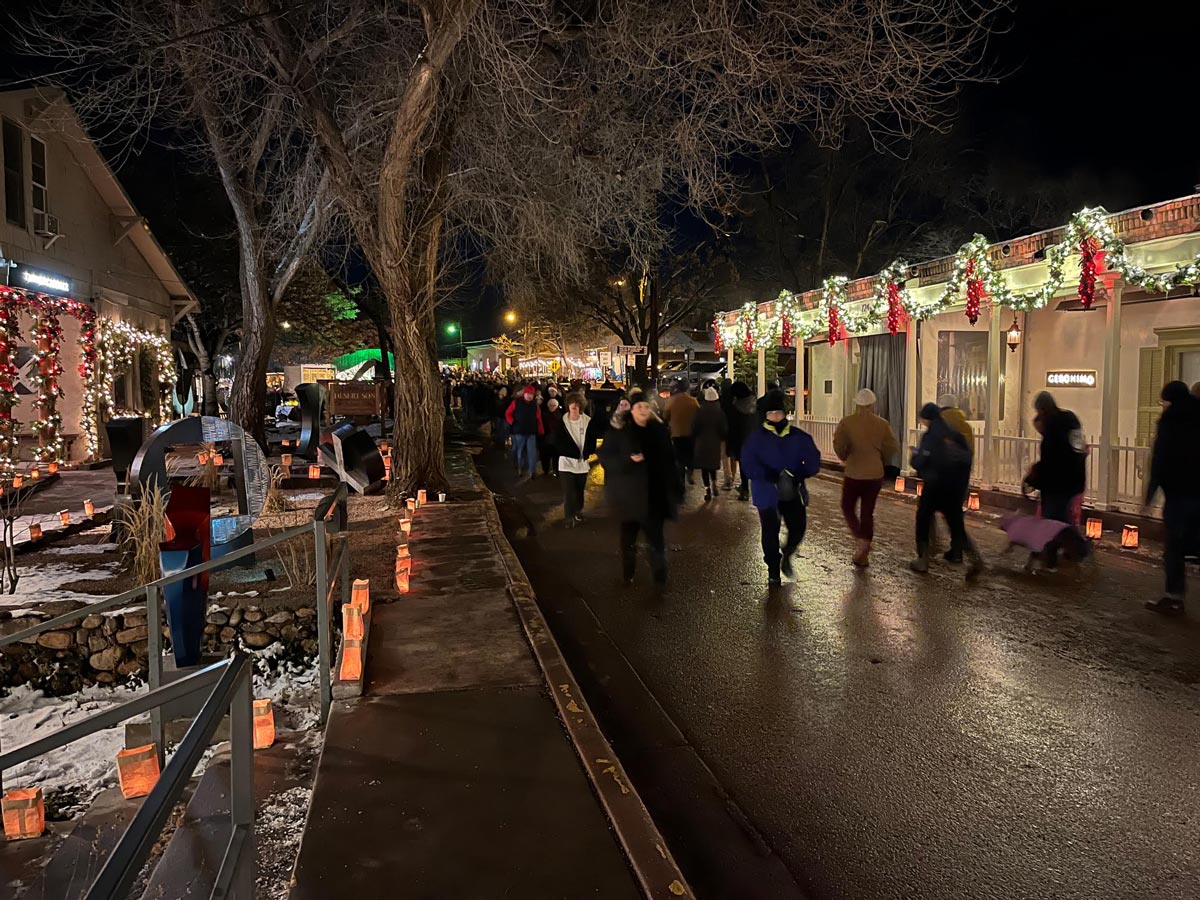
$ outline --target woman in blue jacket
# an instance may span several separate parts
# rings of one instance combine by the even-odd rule
[[[781,572],[792,576],[791,557],[803,539],[806,528],[808,493],[804,480],[819,473],[820,454],[811,436],[787,422],[784,394],[776,389],[764,396],[765,422],[749,434],[741,450],[740,459],[744,480],[749,480],[753,502],[759,513],[762,533],[762,546],[770,585],[781,583]],[[780,519],[787,525],[787,541],[780,553]]]

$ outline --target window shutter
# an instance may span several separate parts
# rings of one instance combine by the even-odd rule
[[[1159,348],[1142,348],[1140,352],[1138,390],[1137,432],[1136,439],[1138,446],[1149,446],[1153,438],[1157,421],[1161,413],[1159,401],[1162,388],[1165,382],[1165,351]]]

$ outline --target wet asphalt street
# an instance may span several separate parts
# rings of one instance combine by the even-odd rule
[[[620,585],[615,523],[605,518],[600,487],[588,487],[588,521],[577,530],[562,527],[557,480],[542,477],[518,488],[504,459],[489,453],[479,463],[500,501],[502,516],[554,629],[604,726],[700,897],[927,898],[934,900],[1042,898],[1200,898],[1200,611],[1194,602],[1185,621],[1163,621],[1140,607],[1160,589],[1159,572],[1145,562],[1102,553],[1098,563],[1044,577],[1021,574],[1022,556],[999,559],[1002,533],[978,519],[972,530],[991,566],[979,583],[966,586],[960,569],[940,564],[925,578],[908,573],[914,506],[883,493],[878,508],[876,550],[869,571],[855,571],[833,480],[814,479],[808,536],[797,557],[795,581],[769,594],[760,557],[757,516],[729,492],[707,506],[697,485],[680,520],[668,527],[670,583],[660,594],[642,564],[633,587]]]

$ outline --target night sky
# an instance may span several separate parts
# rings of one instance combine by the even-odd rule
[[[1008,31],[995,37],[988,51],[992,71],[1002,79],[997,84],[967,85],[963,90],[952,136],[1012,174],[1079,182],[1077,205],[1103,205],[1111,211],[1188,194],[1200,181],[1200,117],[1196,116],[1197,90],[1193,69],[1200,35],[1200,4],[1156,2],[1121,6],[1119,13],[1108,13],[1098,4],[1016,0]],[[170,230],[162,218],[176,215],[177,204],[163,201],[160,178],[142,178],[135,162],[120,173],[132,196],[159,230]],[[45,68],[40,60],[17,58],[9,47],[4,19],[36,4],[9,0],[0,16],[0,86]],[[448,314],[463,323],[468,341],[494,334],[502,304],[494,291],[487,291],[477,310],[457,309]],[[148,171],[183,167],[183,161],[149,160]],[[149,154],[168,152],[151,148]]]

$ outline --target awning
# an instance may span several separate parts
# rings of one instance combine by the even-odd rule
[[[380,348],[366,348],[334,358],[331,362],[338,371],[342,371],[359,366],[370,361],[379,362],[382,358]],[[388,353],[389,368],[394,371],[395,366],[393,353]]]

